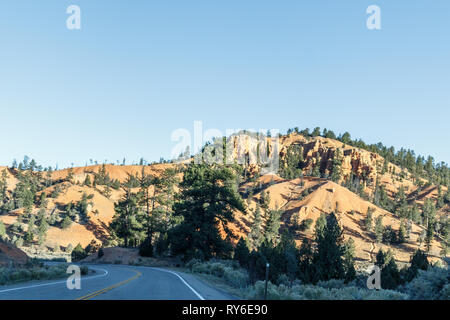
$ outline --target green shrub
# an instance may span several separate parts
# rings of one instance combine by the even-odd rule
[[[78,261],[84,259],[87,255],[85,249],[83,249],[80,243],[72,250],[71,255],[72,261]]]
[[[193,266],[202,262],[198,259],[194,259],[196,258],[192,259],[185,264],[185,267],[192,271]]]
[[[27,267],[24,267],[12,269],[8,268],[0,268],[0,285],[4,285],[8,284],[21,282],[35,280],[48,280],[58,278],[62,278],[66,276],[66,271],[67,265],[65,264],[54,266],[44,266],[40,264],[31,264]]]
[[[403,300],[407,298],[407,295],[395,291],[387,290],[371,290],[354,287],[332,288],[324,288],[319,286],[309,285],[295,285],[291,287],[282,284],[278,286],[268,282],[267,298],[271,300]],[[257,281],[255,285],[248,288],[245,295],[247,299],[264,299],[265,281]],[[331,283],[331,282],[325,285],[339,285],[339,282]]]
[[[246,287],[249,283],[249,276],[246,270],[242,269],[234,269],[230,267],[225,267],[223,275],[223,277],[227,284],[228,284],[233,287],[238,288],[242,288]]]
[[[299,230],[301,231],[305,231],[309,230],[313,223],[313,220],[309,218],[308,219],[302,220],[299,226],[298,227]]]
[[[231,261],[227,260],[217,261],[213,260],[206,262],[201,262],[195,259],[193,259],[186,264],[186,265],[192,272],[202,274],[207,274],[212,275],[216,277],[221,278],[229,285],[236,288],[243,288],[247,286],[249,282],[249,275],[245,269],[239,268],[239,264],[235,261]]]
[[[340,289],[346,287],[345,280],[343,279],[330,279],[332,280],[324,281],[319,281],[317,284],[317,286],[327,289]]]
[[[81,266],[80,269],[81,275],[87,275],[89,270],[87,266]]]
[[[405,285],[401,290],[409,295],[410,299],[415,300],[436,300],[443,299],[449,296],[449,290],[448,285],[450,281],[450,274],[448,268],[429,267],[427,271],[419,270],[417,277],[410,282]]]

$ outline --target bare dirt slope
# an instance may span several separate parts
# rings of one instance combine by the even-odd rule
[[[300,225],[303,220],[311,219],[313,223],[309,230],[296,232],[298,245],[306,238],[312,239],[315,221],[323,214],[337,213],[338,219],[344,231],[344,238],[348,239],[350,237],[354,239],[356,257],[361,260],[372,261],[380,248],[384,250],[392,249],[398,261],[403,262],[409,262],[410,257],[419,246],[417,239],[424,227],[413,224],[410,237],[405,244],[397,245],[386,245],[376,243],[374,233],[366,230],[364,222],[369,207],[374,208],[373,221],[380,215],[383,217],[383,226],[390,226],[395,230],[399,229],[401,220],[391,213],[372,204],[345,188],[333,182],[324,179],[305,177],[303,181],[304,185],[300,187],[300,179],[290,180],[274,179],[277,183],[266,185],[262,190],[255,194],[249,205],[249,210],[248,214],[236,213],[236,222],[231,227],[237,235],[245,237],[250,232],[252,222],[254,218],[253,210],[260,197],[262,192],[268,193],[270,197],[270,209],[279,209],[283,211],[282,220],[282,228],[291,227],[296,224]],[[442,248],[437,238],[432,243],[430,255],[438,258]],[[273,181],[272,177],[262,177],[259,181]],[[311,192],[305,197],[300,196],[307,188]]]

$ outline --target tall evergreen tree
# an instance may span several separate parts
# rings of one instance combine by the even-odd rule
[[[250,256],[250,252],[245,239],[241,237],[238,242],[234,251],[234,260],[238,261],[239,263],[242,267],[246,267],[248,265]]]
[[[280,221],[282,213],[281,211],[277,210],[270,210],[269,212],[269,216],[266,222],[266,224],[264,236],[266,240],[270,243],[274,245],[276,245],[278,238],[279,234],[279,230],[281,222]]]
[[[372,231],[373,221],[373,214],[375,210],[373,207],[368,207],[367,213],[365,218],[364,220],[365,226],[367,231]]]
[[[2,240],[6,235],[6,228],[3,222],[1,220],[0,223],[0,240]]]
[[[376,265],[380,267],[381,271],[381,276],[380,274],[381,281],[381,285],[383,289],[390,289],[392,290],[397,288],[402,282],[401,276],[397,266],[395,262],[393,254],[390,250],[385,253],[380,249],[376,257]]]
[[[254,250],[259,247],[264,239],[264,234],[262,224],[263,222],[261,214],[261,210],[259,205],[256,206],[256,207],[254,219],[251,228],[251,230],[248,236],[249,241],[252,249]]]
[[[346,279],[346,270],[344,260],[345,247],[343,241],[342,230],[339,225],[336,217],[334,213],[327,215],[326,224],[322,232],[318,232],[315,239],[317,246],[316,250],[313,256],[313,263],[315,271],[314,278],[314,282],[319,281],[326,281],[332,279]]]
[[[383,234],[384,228],[382,220],[383,220],[383,216],[381,215],[380,215],[376,218],[375,227],[375,234],[377,243],[381,243],[383,238]]]
[[[312,283],[315,274],[313,264],[313,253],[312,243],[309,239],[305,239],[302,243],[299,252],[299,276],[301,280],[305,283]]]
[[[332,181],[337,183],[341,180],[342,172],[342,160],[343,162],[341,150],[337,148],[333,156],[332,162],[331,175],[331,179]]]
[[[316,239],[322,236],[323,236],[323,232],[327,222],[326,221],[326,215],[325,213],[321,213],[318,219],[316,219],[315,226],[315,231],[314,229]]]
[[[230,242],[221,238],[220,229],[229,237],[233,235],[226,225],[233,220],[233,210],[245,211],[243,201],[233,188],[235,177],[231,170],[223,167],[213,168],[202,163],[188,166],[184,174],[183,180],[180,185],[181,191],[178,200],[174,205],[174,215],[184,217],[183,221],[169,232],[173,253],[178,254],[183,254],[185,259],[197,258],[202,259],[209,259],[213,257],[229,257],[232,248]]]
[[[144,240],[145,234],[143,223],[144,218],[142,213],[139,209],[138,202],[138,196],[127,189],[125,195],[122,200],[115,204],[115,215],[110,225],[111,228],[119,238],[123,239],[125,246],[135,246]]]
[[[275,248],[275,258],[272,262],[276,269],[278,269],[280,275],[282,274],[287,275],[290,280],[294,280],[297,275],[299,271],[299,250],[297,249],[293,235],[292,235],[287,228],[281,235],[281,240]]]
[[[344,247],[344,255],[343,255],[345,274],[345,280],[348,282],[353,280],[356,276],[356,272],[354,264],[355,260],[355,246],[353,238],[350,238],[345,242]]]
[[[319,153],[317,153],[315,158],[315,162],[314,162],[312,171],[311,175],[315,177],[321,177],[321,170],[320,172],[321,166],[321,159]]]

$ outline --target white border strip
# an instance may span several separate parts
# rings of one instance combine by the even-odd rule
[[[1,293],[7,292],[20,290],[32,288],[47,286],[65,283],[68,281],[66,280],[63,281],[53,282],[50,283],[38,284],[30,286],[14,288],[2,290],[0,292]],[[107,276],[109,274],[107,270],[98,268],[91,267],[92,269],[101,270],[105,272],[104,274],[100,275],[93,276],[85,278],[81,278],[82,282],[84,280],[90,280],[96,278]]]
[[[178,274],[172,271],[158,268],[152,267],[150,268],[153,269],[165,272],[170,273],[178,277],[193,293],[201,300],[205,300],[205,298],[204,298],[194,289]]]

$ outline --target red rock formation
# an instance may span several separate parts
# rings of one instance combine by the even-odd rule
[[[28,261],[28,257],[23,251],[16,247],[11,244],[6,243],[2,241],[0,241],[0,266],[16,266],[26,264]]]

